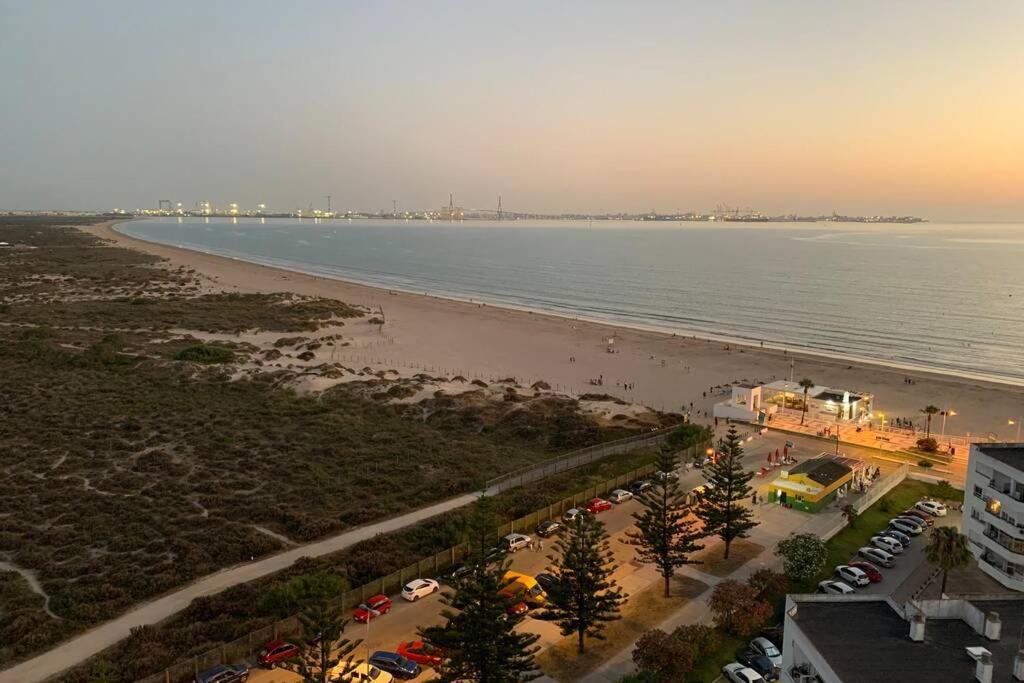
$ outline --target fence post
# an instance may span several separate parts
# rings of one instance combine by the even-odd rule
[[[227,663],[226,643],[222,643],[221,646],[221,662],[222,664]]]
[[[165,669],[165,683],[170,683],[170,669]]]

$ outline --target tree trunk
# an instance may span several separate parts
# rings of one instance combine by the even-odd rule
[[[942,574],[942,579],[940,593],[940,600],[944,594],[945,595],[946,591],[947,579],[947,571],[943,569]]]
[[[723,558],[725,560],[729,559],[729,555],[730,549],[731,539],[727,539],[726,541],[725,539],[725,550]]]
[[[664,597],[669,599],[670,595],[670,583],[671,577],[668,575],[664,575]]]
[[[581,628],[578,632],[578,654],[584,654],[585,648],[585,630]]]

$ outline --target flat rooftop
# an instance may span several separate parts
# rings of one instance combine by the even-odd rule
[[[871,394],[827,387],[822,385],[816,385],[808,389],[808,396],[812,398],[823,400],[831,400],[841,403],[845,392],[849,394],[850,403],[858,401],[870,396]],[[763,385],[766,390],[788,392],[796,394],[803,394],[804,390],[798,383],[785,380],[779,380]]]
[[[851,473],[857,461],[839,456],[819,456],[799,463],[792,468],[788,470],[789,474],[803,474],[820,485],[826,487]]]
[[[1020,470],[1024,471],[1024,444],[1018,443],[977,443],[973,446],[983,454],[1005,464]]]
[[[877,683],[881,681],[898,681],[905,683],[969,682],[974,680],[976,664],[966,653],[965,647],[982,646],[993,654],[993,681],[1012,681],[1013,660],[1018,650],[1018,638],[1024,625],[1024,594],[1021,598],[973,599],[967,600],[984,613],[998,612],[1002,623],[1000,641],[989,641],[959,618],[927,618],[924,642],[912,642],[909,638],[910,624],[884,600],[854,601],[839,599],[802,602],[796,595],[797,612],[793,619],[843,683]]]

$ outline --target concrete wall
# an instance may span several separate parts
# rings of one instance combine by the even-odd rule
[[[858,513],[862,512],[879,500],[883,496],[894,488],[903,481],[907,476],[909,469],[908,465],[904,464],[895,472],[884,477],[875,483],[871,488],[855,505]]]

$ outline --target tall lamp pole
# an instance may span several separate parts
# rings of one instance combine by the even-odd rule
[[[956,416],[957,414],[954,410],[950,409],[945,410],[941,411],[942,417],[942,424],[941,429],[940,440],[944,439],[944,435],[947,416],[948,417]]]

